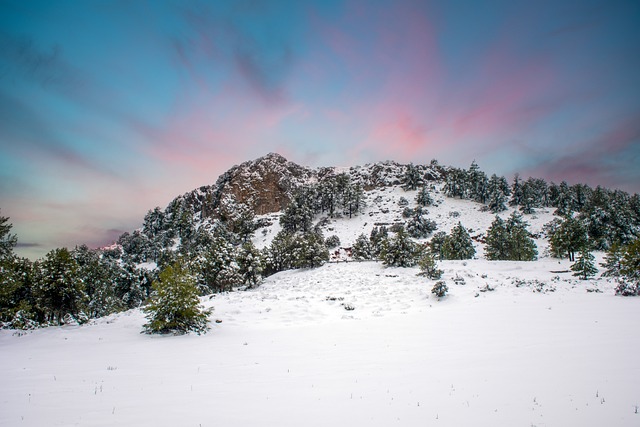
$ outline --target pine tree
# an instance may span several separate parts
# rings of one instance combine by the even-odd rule
[[[442,278],[443,271],[438,268],[437,262],[433,253],[428,249],[424,249],[418,261],[418,265],[421,271],[418,275],[425,276],[431,279],[436,280]]]
[[[580,251],[579,255],[575,263],[570,266],[571,270],[574,271],[573,275],[579,277],[583,280],[587,280],[589,278],[594,276],[598,271],[594,263],[594,257],[589,251],[586,246],[583,246]]]
[[[506,260],[510,259],[509,236],[504,222],[500,217],[496,216],[487,232],[485,255],[488,260]]]
[[[419,206],[425,207],[430,206],[433,204],[433,200],[426,186],[422,186],[418,192],[415,199],[416,204]]]
[[[263,272],[263,262],[261,254],[255,247],[251,241],[250,241],[243,244],[237,255],[238,273],[243,283],[251,288],[256,286],[261,280]]]
[[[186,271],[179,262],[164,269],[160,274],[157,280],[152,283],[154,293],[149,304],[143,309],[147,316],[148,323],[143,326],[143,332],[150,334],[156,333],[163,334],[168,333],[181,334],[192,332],[199,334],[208,332],[208,320],[211,310],[205,310],[200,304],[196,282],[194,278]]]
[[[423,182],[422,178],[417,168],[411,163],[406,166],[405,174],[402,179],[402,188],[406,191],[412,190],[416,190]]]
[[[508,183],[504,177],[499,177],[493,173],[488,183],[487,195],[488,199],[488,207],[491,212],[496,213],[503,211],[507,209],[505,204],[509,193]]]
[[[446,259],[444,258],[443,249],[444,243],[446,242],[447,236],[446,232],[440,231],[442,232],[435,233],[429,242],[429,246],[431,253],[433,253],[436,259],[441,260]]]
[[[444,281],[439,281],[437,282],[436,282],[431,291],[436,297],[440,298],[445,297],[449,289]]]
[[[375,226],[372,230],[370,234],[370,238],[371,246],[373,253],[374,257],[379,257],[380,253],[382,249],[383,242],[388,238],[388,231],[386,226]]]
[[[0,216],[0,259],[8,258],[12,256],[13,250],[17,243],[17,236],[10,233],[13,224],[8,223],[9,218],[7,217]]]
[[[515,173],[513,183],[511,189],[511,199],[509,203],[512,206],[517,206],[521,204],[522,200],[522,186],[519,174]]]
[[[624,249],[619,243],[614,243],[606,254],[604,260],[604,262],[599,265],[605,269],[605,272],[601,274],[604,277],[619,277],[622,263],[622,257],[624,253]]]
[[[585,228],[580,221],[570,216],[564,219],[550,237],[549,242],[550,240],[551,251],[558,257],[567,256],[571,262],[575,261],[575,252],[587,244],[587,237]]]
[[[352,247],[352,255],[353,259],[358,260],[370,260],[374,258],[374,252],[370,241],[368,237],[364,234],[360,234],[357,238]]]
[[[437,227],[436,223],[426,217],[428,211],[424,210],[420,207],[413,210],[413,214],[411,218],[407,223],[407,231],[410,236],[414,238],[425,238],[429,236]]]
[[[85,286],[78,274],[78,265],[67,248],[61,248],[50,251],[43,260],[35,264],[38,271],[34,289],[34,296],[39,309],[43,311],[46,321],[50,323],[62,324],[69,316],[76,320],[81,321],[84,317],[83,312],[86,302]]]
[[[625,245],[622,257],[620,271],[620,275],[627,281],[635,284],[640,293],[640,239],[637,239],[626,245]]]
[[[444,259],[457,260],[471,259],[475,254],[475,250],[471,239],[465,227],[464,228],[460,222],[458,225],[453,228],[450,235],[445,240],[442,247],[442,251]]]
[[[537,251],[535,243],[527,229],[528,224],[522,220],[522,216],[516,212],[513,212],[506,224],[506,229],[508,234],[509,248],[509,258],[507,259],[518,261],[534,261],[537,257]]]
[[[410,267],[416,265],[419,252],[416,244],[411,239],[405,230],[401,227],[396,233],[394,237],[385,239],[380,254],[380,258],[385,266],[406,267]]]

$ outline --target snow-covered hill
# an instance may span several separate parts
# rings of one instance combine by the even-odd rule
[[[214,308],[212,330],[204,336],[153,337],[139,334],[145,320],[139,310],[113,315],[80,327],[50,327],[21,335],[0,330],[0,382],[0,425],[7,426],[256,426],[345,426],[434,425],[637,426],[640,420],[635,407],[640,404],[640,370],[637,365],[640,340],[636,332],[640,319],[637,299],[614,297],[613,284],[604,280],[576,281],[566,272],[569,263],[550,260],[535,262],[494,262],[473,260],[441,262],[451,295],[439,300],[429,293],[429,281],[416,275],[417,269],[386,268],[374,262],[328,264],[318,269],[281,272],[269,278],[258,289],[214,295],[203,304]],[[453,284],[456,277],[464,279],[465,284]]]
[[[416,208],[416,191],[404,191],[399,185],[404,166],[391,162],[352,168],[303,169],[274,154],[236,167],[220,178],[215,186],[201,188],[176,199],[166,211],[192,213],[201,226],[218,213],[243,203],[261,213],[253,240],[257,248],[266,248],[280,231],[278,206],[286,204],[294,190],[341,171],[365,188],[366,208],[353,218],[314,218],[314,224],[321,220],[324,237],[339,236],[340,247],[332,250],[331,262],[317,269],[284,271],[268,277],[258,288],[203,297],[203,304],[214,309],[209,334],[164,337],[141,335],[144,315],[137,309],[95,320],[84,326],[50,327],[27,332],[0,330],[0,426],[326,426],[461,426],[567,426],[640,426],[640,369],[636,360],[640,350],[640,299],[615,296],[615,282],[601,277],[582,281],[571,275],[569,261],[550,258],[543,226],[554,218],[549,207],[524,216],[537,245],[539,260],[532,262],[486,261],[482,241],[495,216],[473,201],[444,197],[439,167],[421,166],[420,172],[427,178],[434,204],[426,208],[439,230],[448,233],[459,222],[469,230],[477,253],[472,260],[439,262],[451,292],[440,300],[430,292],[434,281],[418,276],[417,268],[386,268],[378,262],[354,262],[347,254],[359,234],[369,235],[374,226],[404,223],[403,208]],[[268,170],[279,172],[255,187],[245,183]],[[507,219],[513,208],[498,214]]]

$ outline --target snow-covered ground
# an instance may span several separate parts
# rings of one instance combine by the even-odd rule
[[[640,299],[614,296],[613,284],[603,279],[579,281],[567,273],[569,262],[545,259],[535,262],[442,261],[441,265],[451,293],[440,301],[429,292],[434,282],[416,275],[417,269],[386,268],[375,262],[328,264],[316,270],[283,272],[273,276],[257,289],[216,295],[203,303],[214,308],[212,330],[204,336],[153,337],[140,334],[144,318],[139,310],[114,315],[81,327],[50,327],[19,336],[8,330],[0,330],[0,426],[415,426],[640,426],[640,366],[637,362],[640,351]],[[465,284],[453,284],[456,277],[465,279]]]

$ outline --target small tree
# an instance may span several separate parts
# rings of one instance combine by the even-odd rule
[[[433,253],[428,249],[423,250],[422,255],[418,261],[418,265],[421,271],[418,275],[423,276],[436,280],[442,278],[443,271],[438,268],[437,262]]]
[[[587,280],[589,278],[594,276],[598,271],[594,263],[594,257],[585,246],[581,250],[577,260],[571,267],[571,270],[574,271],[573,275],[579,277],[583,280]]]
[[[458,225],[453,228],[450,235],[445,240],[442,246],[442,252],[445,259],[456,260],[472,259],[475,254],[475,250],[473,246],[472,241],[465,227],[464,228],[460,222]]]
[[[198,296],[198,290],[195,279],[178,262],[165,268],[160,274],[157,280],[153,282],[154,293],[149,304],[143,309],[149,322],[143,326],[143,332],[148,334],[157,333],[162,334],[166,333],[183,334],[193,331],[198,334],[206,333],[208,329],[208,316],[212,313],[210,309],[206,310],[201,306]]]
[[[374,258],[373,248],[369,239],[366,235],[360,234],[357,238],[352,247],[352,257],[356,260],[370,260]]]
[[[380,258],[385,266],[408,267],[414,266],[417,262],[418,250],[417,246],[411,239],[405,230],[402,227],[393,238],[388,238],[383,242],[380,254]]]
[[[441,298],[445,296],[448,291],[448,287],[444,281],[440,281],[436,282],[431,291],[431,292],[439,298]]]

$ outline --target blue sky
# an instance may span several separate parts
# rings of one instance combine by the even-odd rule
[[[300,164],[315,166],[360,164],[387,159],[418,163],[437,159],[443,164],[467,167],[474,158],[487,173],[532,176],[640,191],[640,4],[636,1],[448,1],[444,2],[404,1],[89,1],[0,1],[0,214],[10,217],[20,241],[19,254],[37,258],[52,248],[79,244],[102,245],[139,226],[146,211],[198,186],[209,184],[232,165],[275,151]]]

